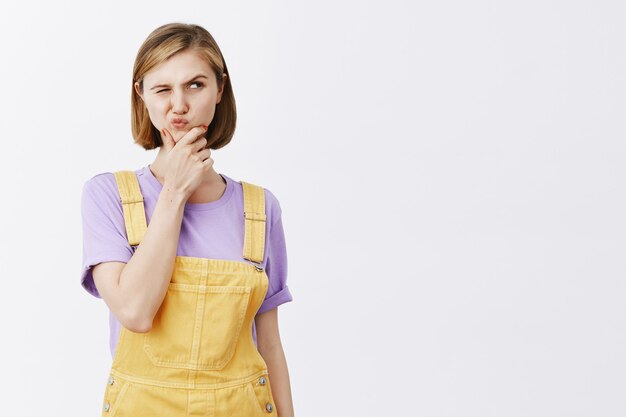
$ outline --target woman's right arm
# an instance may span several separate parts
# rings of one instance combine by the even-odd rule
[[[166,294],[173,270],[186,198],[184,194],[177,190],[164,188],[160,194],[152,217],[141,243],[128,263],[118,262],[106,262],[96,265],[93,270],[94,282],[101,296],[120,323],[129,330],[136,332],[146,332],[151,329],[152,321]]]
[[[201,182],[205,173],[211,169],[213,161],[210,157],[210,149],[205,149],[207,141],[201,134],[206,132],[206,128],[194,127],[175,143],[168,131],[163,141],[167,151],[165,179],[149,224],[140,244],[128,262],[104,262],[95,266],[92,272],[95,286],[103,299],[120,323],[126,328],[135,332],[146,332],[151,329],[153,320],[164,298],[170,283],[176,256],[185,204],[189,196]]]

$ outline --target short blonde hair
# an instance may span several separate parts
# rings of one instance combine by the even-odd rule
[[[200,25],[180,23],[169,23],[156,28],[146,39],[141,46],[136,57],[133,69],[133,81],[131,101],[131,116],[132,134],[135,142],[147,150],[162,146],[162,141],[160,133],[152,123],[147,110],[141,98],[134,88],[135,81],[139,83],[140,91],[143,91],[143,78],[146,73],[175,54],[191,48],[206,60],[215,73],[217,84],[219,90],[224,82],[222,74],[227,74],[221,100],[217,105],[213,119],[204,135],[207,139],[207,148],[214,149],[222,148],[231,141],[236,125],[236,105],[231,83],[231,78],[225,61],[219,47],[210,33]]]

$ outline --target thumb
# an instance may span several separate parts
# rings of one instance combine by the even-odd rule
[[[176,143],[173,138],[169,131],[165,128],[161,128],[161,132],[163,136],[163,145],[167,151],[174,147]]]

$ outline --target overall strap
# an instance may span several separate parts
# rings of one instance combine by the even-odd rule
[[[114,173],[118,188],[122,205],[124,218],[128,241],[131,246],[135,246],[140,243],[147,229],[147,224],[144,207],[143,198],[135,172],[131,171],[118,171]]]
[[[240,181],[243,187],[244,212],[245,222],[245,231],[243,255],[244,259],[260,264],[263,260],[264,256],[265,234],[266,225],[265,202],[265,195],[263,187],[242,181]]]

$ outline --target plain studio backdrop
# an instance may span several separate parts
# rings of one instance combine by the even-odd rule
[[[626,84],[625,5],[618,1],[387,1],[165,2],[3,2],[0,9],[1,75],[0,173],[2,178],[0,315],[3,392],[1,415],[99,416],[110,363],[108,308],[79,287],[82,247],[80,196],[83,183],[98,173],[146,166],[157,154],[133,144],[130,129],[130,96],[133,59],[146,36],[159,25],[176,21],[201,24],[213,34],[227,60],[238,108],[238,127],[230,145],[213,153],[216,171],[269,188],[281,202],[289,261],[288,281],[294,300],[279,307],[280,330],[288,363],[296,416],[533,416],[626,416],[626,279],[626,201],[624,197]]]

